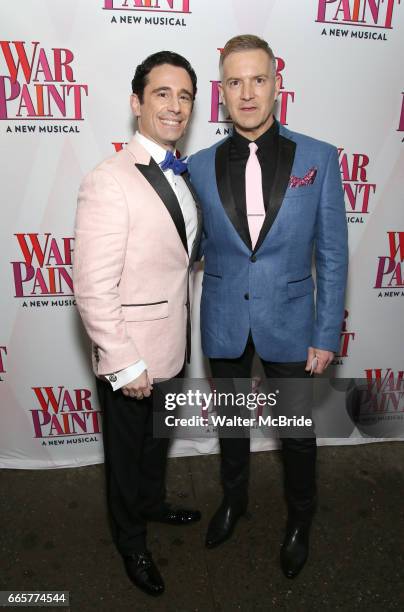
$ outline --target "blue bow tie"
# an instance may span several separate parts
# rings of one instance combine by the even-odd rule
[[[159,165],[163,171],[170,169],[173,170],[174,174],[178,175],[184,173],[187,169],[187,165],[184,161],[185,157],[180,159],[177,159],[171,150],[167,150],[165,158]]]

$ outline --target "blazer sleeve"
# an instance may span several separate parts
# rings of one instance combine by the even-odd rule
[[[75,245],[73,269],[73,280],[76,303],[86,330],[96,348],[98,367],[98,374],[103,375],[123,369],[141,359],[136,347],[128,334],[118,289],[124,264],[128,237],[129,225],[128,209],[124,194],[118,183],[109,171],[95,168],[83,181],[80,187],[75,225]]]
[[[330,147],[317,215],[315,233],[315,260],[317,285],[316,306],[316,317],[312,340],[312,347],[338,352],[340,345],[340,337],[344,311],[348,264],[348,236],[343,192],[338,160],[338,153],[336,147]]]
[[[195,185],[195,175],[197,163],[195,160],[194,155],[190,155],[187,159],[188,171],[190,179],[194,189],[198,196],[198,201],[201,208],[202,216],[202,230],[197,252],[194,261],[196,262],[201,261],[204,255],[204,244],[206,240],[205,229],[204,217],[203,212],[203,204],[200,198]],[[193,172],[194,174],[194,181],[193,178]]]

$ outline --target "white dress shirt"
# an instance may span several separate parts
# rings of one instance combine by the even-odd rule
[[[184,220],[186,231],[188,250],[188,254],[190,257],[197,230],[197,214],[195,202],[191,193],[186,183],[181,175],[175,175],[172,169],[164,170],[164,174],[177,197]],[[114,391],[122,387],[137,378],[141,373],[147,369],[147,365],[142,359],[135,363],[117,372],[106,375]],[[135,135],[136,140],[144,147],[158,165],[164,160],[166,153],[166,149],[142,135],[137,131]]]

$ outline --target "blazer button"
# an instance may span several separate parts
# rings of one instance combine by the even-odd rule
[[[113,374],[108,377],[108,378],[110,382],[116,382],[117,380],[117,378],[115,374]]]
[[[249,293],[245,293],[244,295],[244,299],[247,300],[249,300]]]
[[[254,263],[257,261],[257,257],[254,255],[253,254],[250,258],[250,260],[253,264]]]

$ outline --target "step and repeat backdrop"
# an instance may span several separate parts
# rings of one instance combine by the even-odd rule
[[[380,391],[380,401],[373,404],[374,413],[398,421],[404,416],[403,379],[404,237],[403,200],[404,174],[404,84],[402,66],[404,51],[404,2],[397,0],[108,0],[26,0],[22,3],[1,2],[0,83],[1,188],[2,202],[0,255],[1,293],[0,360],[0,468],[49,468],[85,465],[102,461],[102,421],[90,365],[90,347],[76,310],[72,280],[73,231],[78,187],[83,175],[103,159],[126,145],[135,128],[129,105],[130,85],[136,65],[151,53],[167,48],[188,57],[198,74],[198,91],[191,128],[179,149],[186,155],[220,140],[232,129],[218,95],[220,49],[232,35],[251,32],[266,39],[275,52],[282,87],[275,114],[289,128],[330,142],[338,147],[349,232],[350,262],[349,281],[340,350],[333,365],[335,377],[361,377]],[[193,322],[193,360],[187,374],[195,379],[209,376],[199,347],[199,309],[201,270],[196,274]],[[189,438],[175,440],[170,450],[174,456],[218,451],[216,438]],[[354,433],[345,437],[320,437],[319,444],[357,443],[374,439]],[[253,450],[274,448],[275,440],[255,437]]]

